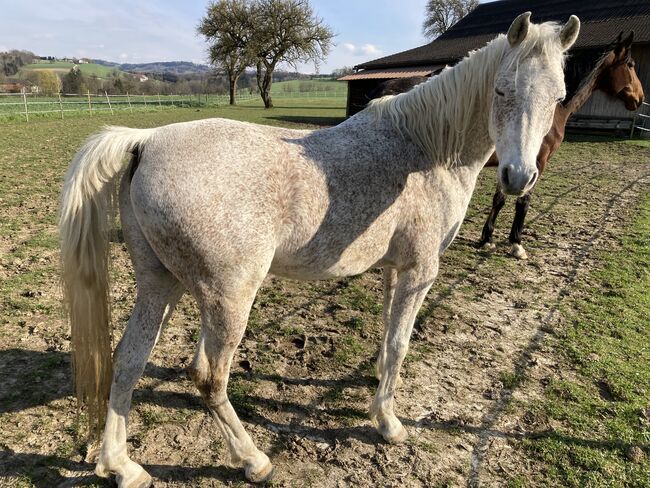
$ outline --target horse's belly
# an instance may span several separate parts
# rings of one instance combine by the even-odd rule
[[[270,270],[272,274],[292,279],[313,280],[344,277],[356,275],[362,273],[383,260],[387,253],[390,241],[389,233],[379,239],[359,238],[351,243],[335,242],[328,246],[322,246],[315,242],[308,243],[303,247],[290,251],[279,248],[274,257]]]

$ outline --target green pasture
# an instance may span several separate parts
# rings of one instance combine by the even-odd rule
[[[71,62],[55,61],[56,62],[43,61],[36,63],[30,64],[22,67],[21,70],[53,70],[62,73],[67,73],[75,64]],[[116,67],[109,67],[92,63],[87,64],[78,64],[80,71],[85,75],[95,75],[99,77],[106,77],[116,70],[119,71]]]
[[[328,92],[337,94],[343,96],[347,95],[347,82],[342,81],[338,81],[335,79],[316,79],[312,80],[293,80],[273,83],[270,94],[275,95],[283,93],[306,92]]]

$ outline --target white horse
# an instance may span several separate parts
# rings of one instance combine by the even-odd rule
[[[314,131],[298,131],[219,119],[204,120],[149,129],[109,128],[89,140],[76,156],[65,178],[60,222],[65,293],[70,315],[77,396],[89,407],[89,417],[98,424],[108,409],[96,473],[102,477],[115,473],[119,487],[146,487],[152,482],[148,472],[127,456],[126,427],[132,392],[163,327],[185,289],[198,301],[202,319],[201,337],[189,371],[222,432],[234,463],[244,467],[248,480],[261,483],[271,475],[273,465],[249,437],[228,400],[226,390],[233,354],[243,335],[255,294],[267,273],[303,280],[350,276],[380,265],[385,273],[384,333],[377,365],[378,389],[369,414],[386,442],[403,442],[408,434],[392,410],[394,394],[416,314],[438,272],[439,255],[452,243],[464,217],[479,172],[496,145],[500,162],[498,173],[501,187],[510,194],[523,194],[536,182],[536,154],[551,125],[556,102],[564,97],[563,54],[577,38],[580,22],[574,16],[561,28],[553,24],[531,25],[528,12],[515,19],[508,32],[409,93],[377,100],[367,109],[336,127]],[[111,365],[107,265],[111,185],[122,167],[126,153],[134,154],[121,182],[119,205],[124,235],[135,269],[138,299]]]

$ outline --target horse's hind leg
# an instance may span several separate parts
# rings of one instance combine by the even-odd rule
[[[262,482],[268,480],[272,473],[272,466],[267,456],[256,447],[239,420],[227,396],[227,387],[232,359],[235,351],[243,336],[252,304],[257,290],[263,279],[263,275],[250,280],[225,280],[221,283],[211,286],[211,290],[219,290],[213,296],[197,296],[202,316],[202,330],[197,351],[189,372],[217,423],[229,448],[232,464],[244,467],[246,478],[252,482]]]
[[[136,303],[124,333],[114,354],[114,371],[105,429],[99,458],[96,468],[96,475],[106,476],[114,472],[119,488],[138,488],[148,486],[151,482],[150,476],[136,463],[130,460],[127,453],[126,438],[126,425],[134,386],[143,373],[146,362],[164,324],[169,318],[174,306],[182,294],[182,290],[173,277],[161,278],[150,284],[158,284],[158,289],[139,289]]]
[[[149,356],[159,336],[161,329],[168,320],[176,304],[183,292],[183,288],[170,272],[164,268],[143,236],[133,215],[128,195],[128,181],[123,183],[120,206],[122,225],[125,237],[135,269],[138,292],[135,306],[124,333],[114,354],[114,371],[107,416],[101,450],[95,471],[97,475],[105,477],[111,473],[115,474],[119,488],[142,488],[151,485],[151,479],[141,466],[129,459],[126,444],[126,425],[133,389],[137,381],[141,376]]]
[[[383,289],[383,333],[376,365],[376,377],[380,380],[383,373],[386,353],[386,339],[389,327],[389,323],[391,314],[391,308],[397,280],[397,270],[393,268],[385,267],[383,274],[384,278]]]

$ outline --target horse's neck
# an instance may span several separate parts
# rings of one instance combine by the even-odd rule
[[[485,163],[484,153],[489,152],[492,145],[488,133],[489,113],[495,76],[504,54],[507,41],[504,37],[499,37],[483,48],[471,54],[451,69],[447,69],[427,82],[404,94],[400,95],[402,99],[387,102],[396,102],[400,119],[395,125],[408,134],[435,166],[471,165]],[[484,147],[476,148],[477,143]]]
[[[597,88],[599,78],[603,72],[609,65],[609,55],[605,55],[597,65],[586,77],[580,87],[570,99],[563,104],[566,111],[568,112],[567,117],[579,111]]]

